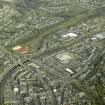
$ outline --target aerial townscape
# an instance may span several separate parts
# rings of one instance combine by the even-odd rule
[[[105,0],[0,0],[0,105],[105,105]]]

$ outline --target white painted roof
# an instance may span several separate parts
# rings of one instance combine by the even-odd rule
[[[66,34],[62,36],[63,38],[68,37],[77,37],[77,34],[73,33],[70,33]]]
[[[14,92],[18,92],[19,90],[16,86],[14,89]]]
[[[74,73],[71,69],[67,68],[65,70],[70,73],[73,74],[74,74]]]

